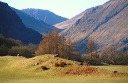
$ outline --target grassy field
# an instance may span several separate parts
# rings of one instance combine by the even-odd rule
[[[80,66],[78,62],[68,60],[56,57],[55,58],[50,55],[41,55],[43,56],[39,56],[27,59],[28,58],[20,57],[8,56],[0,57],[0,83],[72,83],[70,82],[75,83],[128,83],[128,74],[127,76],[128,70],[128,66],[90,66],[92,67],[84,66]],[[65,62],[71,65],[68,65],[64,67],[55,67],[55,64],[53,63],[59,63],[61,62]],[[46,70],[43,70],[40,68],[42,65],[47,67],[50,69]],[[120,73],[115,74],[111,72],[115,71],[115,70],[119,72]],[[39,65],[34,66],[33,63],[39,63]],[[88,69],[94,69],[90,71],[85,71]],[[70,73],[69,70],[73,71],[75,72]],[[81,72],[83,74],[80,74]],[[67,73],[68,71],[68,75]],[[78,73],[79,71],[80,73]],[[94,73],[91,73],[92,72]]]

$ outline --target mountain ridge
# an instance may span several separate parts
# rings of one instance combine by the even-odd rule
[[[17,14],[21,19],[22,21],[26,26],[26,27],[31,28],[35,30],[44,35],[45,35],[49,32],[51,32],[55,29],[57,29],[57,28],[47,24],[42,21],[40,21],[32,17],[20,10],[13,8],[12,8]]]
[[[33,17],[38,20],[40,21],[44,21],[46,23],[50,25],[53,25],[61,22],[67,20],[67,18],[60,16],[48,10],[38,9],[30,8],[26,8],[28,9],[24,9],[20,10],[31,16],[32,17]]]

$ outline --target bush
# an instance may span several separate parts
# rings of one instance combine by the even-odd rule
[[[125,52],[121,54],[117,57],[116,61],[116,64],[121,65],[128,65],[128,52]]]
[[[47,70],[50,69],[45,66],[41,66],[41,69],[43,70]]]
[[[118,55],[105,55],[101,56],[102,63],[104,63],[116,65],[128,65],[128,52],[123,52]]]
[[[67,64],[65,62],[61,62],[59,63],[55,63],[55,67],[65,67]]]
[[[31,57],[32,56],[32,52],[30,51],[28,47],[24,46],[15,46],[11,48],[8,52],[10,55],[16,56],[18,54],[21,56],[27,57]]]
[[[84,55],[82,56],[83,62],[86,62],[85,65],[100,65],[101,63],[101,62],[100,58],[98,54],[92,54],[91,56],[89,55]]]
[[[0,54],[5,55],[8,53],[9,49],[5,44],[4,44],[0,46]]]
[[[3,55],[7,55],[9,50],[10,49],[14,46],[18,46],[23,45],[21,41],[10,38],[7,38],[0,34],[0,54]]]

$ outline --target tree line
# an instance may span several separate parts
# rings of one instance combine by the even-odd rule
[[[20,56],[28,57],[32,57],[32,55],[38,47],[37,45],[33,44],[25,44],[20,41],[21,40],[17,40],[10,38],[8,38],[4,37],[1,33],[0,36],[0,55],[5,56],[3,55],[8,55],[17,56],[18,53]]]
[[[106,50],[103,52],[99,54],[97,51],[97,47],[96,43],[92,40],[88,40],[88,44],[87,42],[86,47],[85,53],[84,55],[80,55],[76,48],[77,48],[75,44],[73,44],[70,38],[66,39],[64,36],[60,36],[57,30],[55,30],[51,33],[49,33],[45,36],[43,36],[43,40],[40,42],[38,50],[37,49],[35,53],[36,55],[49,54],[59,54],[61,58],[65,58],[67,59],[74,60],[82,62],[85,62],[91,65],[95,65],[108,64],[119,65],[123,65],[124,63],[124,65],[128,64],[128,52],[119,52],[115,47],[111,47]]]
[[[128,65],[128,52],[126,51],[119,51],[115,46],[111,46],[104,51],[99,53],[97,51],[97,47],[94,41],[90,40],[89,40],[86,46],[87,48],[86,53],[85,51],[85,55],[82,55],[82,60],[92,65],[102,65],[106,64],[110,65],[108,64],[117,65]]]
[[[64,36],[60,36],[57,30],[55,30],[51,33],[46,34],[48,35],[41,37],[43,38],[39,45],[30,44],[26,45],[21,42],[22,41],[11,39],[13,38],[6,38],[2,35],[0,35],[0,55],[7,55],[7,54],[15,56],[18,54],[20,54],[20,56],[28,57],[32,57],[33,53],[35,55],[52,54],[59,54],[59,57],[72,60],[83,62],[86,62],[87,64],[94,65],[108,64],[119,65],[128,65],[128,52],[121,52],[117,50],[114,46],[109,47],[108,49],[99,54],[97,51],[97,47],[96,43],[92,40],[88,40],[88,42],[85,47],[86,47],[84,55],[80,55],[75,44],[73,44],[70,38],[65,38]]]

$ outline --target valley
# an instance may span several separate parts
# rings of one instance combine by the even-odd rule
[[[14,7],[11,7],[9,3],[1,2],[0,0],[0,83],[72,83],[127,83],[128,81],[128,13],[128,0],[111,0],[101,5],[95,6],[85,10],[73,17],[69,19],[65,17],[59,15],[51,11],[46,9],[34,8],[28,8],[18,9]],[[48,6],[55,5],[50,3],[46,6]],[[41,3],[41,6],[46,5],[43,3]],[[70,5],[67,2],[66,5]],[[56,11],[59,8],[55,8]],[[70,12],[74,12],[71,9]],[[63,8],[60,10],[63,11]]]

